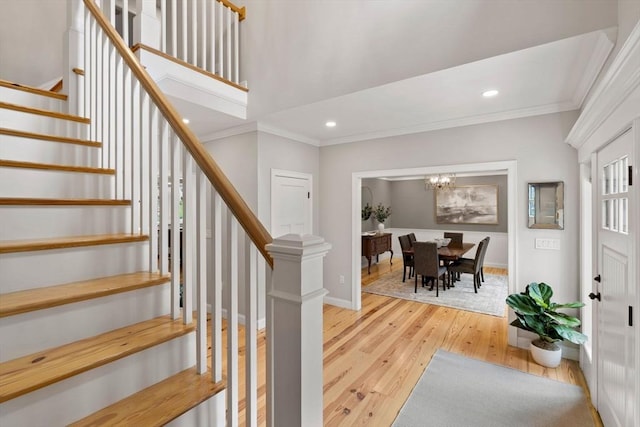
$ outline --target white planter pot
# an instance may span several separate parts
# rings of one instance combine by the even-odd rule
[[[379,232],[383,232],[384,230],[384,223],[378,223],[378,228]]]
[[[560,365],[562,354],[562,349],[556,344],[552,345],[556,347],[552,349],[545,349],[538,346],[533,343],[536,342],[540,342],[540,340],[535,340],[530,343],[530,349],[532,357],[536,363],[546,367],[554,368]]]

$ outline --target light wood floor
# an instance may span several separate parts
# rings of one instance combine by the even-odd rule
[[[586,383],[577,362],[564,359],[557,369],[543,368],[532,361],[527,350],[507,346],[507,319],[444,307],[362,293],[362,310],[358,312],[327,305],[324,309],[324,426],[344,426],[367,425],[379,427],[390,426],[435,352],[439,348],[473,358],[584,387],[587,393]],[[387,262],[372,266],[370,276],[364,269],[362,279],[363,286],[370,284],[381,275],[403,267],[398,261],[392,268]],[[265,425],[264,406],[264,371],[260,375],[262,397],[259,410],[260,425]],[[264,364],[264,336],[261,334],[259,363]],[[504,270],[485,269],[486,274],[507,274]],[[592,413],[597,427],[602,425],[596,412],[592,407]],[[245,363],[240,359],[240,368]]]

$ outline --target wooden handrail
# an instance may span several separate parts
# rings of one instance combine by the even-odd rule
[[[217,1],[230,9],[235,12],[238,13],[239,17],[239,21],[241,21],[245,19],[246,15],[246,9],[243,5],[243,7],[239,7],[227,0],[217,0]]]
[[[86,6],[115,47],[162,114],[209,180],[263,256],[268,264],[273,268],[273,259],[266,249],[266,245],[272,242],[272,237],[253,213],[223,172],[188,126],[183,123],[181,117],[165,96],[160,89],[124,42],[93,0],[83,0]]]

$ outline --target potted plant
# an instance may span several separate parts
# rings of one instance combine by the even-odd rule
[[[587,336],[575,330],[581,323],[578,318],[556,311],[562,308],[579,308],[585,305],[581,302],[576,302],[561,304],[554,303],[550,301],[553,294],[552,288],[548,284],[535,282],[528,285],[523,293],[509,295],[506,300],[507,305],[513,309],[517,317],[510,325],[538,334],[539,338],[531,342],[530,348],[533,359],[541,365],[549,367],[557,367],[561,360],[561,348],[556,342],[566,340],[576,344],[582,344],[587,341]]]
[[[380,202],[373,210],[373,214],[374,218],[378,221],[378,225],[379,231],[384,230],[384,223],[391,214],[391,208],[383,206]]]
[[[361,213],[362,222],[367,220],[371,217],[373,210],[373,209],[367,202],[366,205],[362,208]]]

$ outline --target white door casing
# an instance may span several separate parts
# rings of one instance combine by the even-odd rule
[[[272,169],[271,178],[271,233],[274,238],[290,233],[301,234],[312,234],[312,197],[311,193],[312,183],[312,175],[296,172]]]
[[[636,382],[635,327],[633,320],[638,317],[634,312],[638,285],[631,275],[630,261],[633,254],[633,239],[637,237],[636,217],[632,210],[638,184],[629,185],[629,178],[633,176],[629,168],[634,161],[633,144],[633,130],[629,129],[599,151],[597,155],[596,181],[597,243],[597,262],[598,274],[594,280],[594,296],[600,296],[600,301],[596,303],[596,321],[594,332],[597,336],[597,408],[605,426],[632,426],[636,417],[638,393]]]

